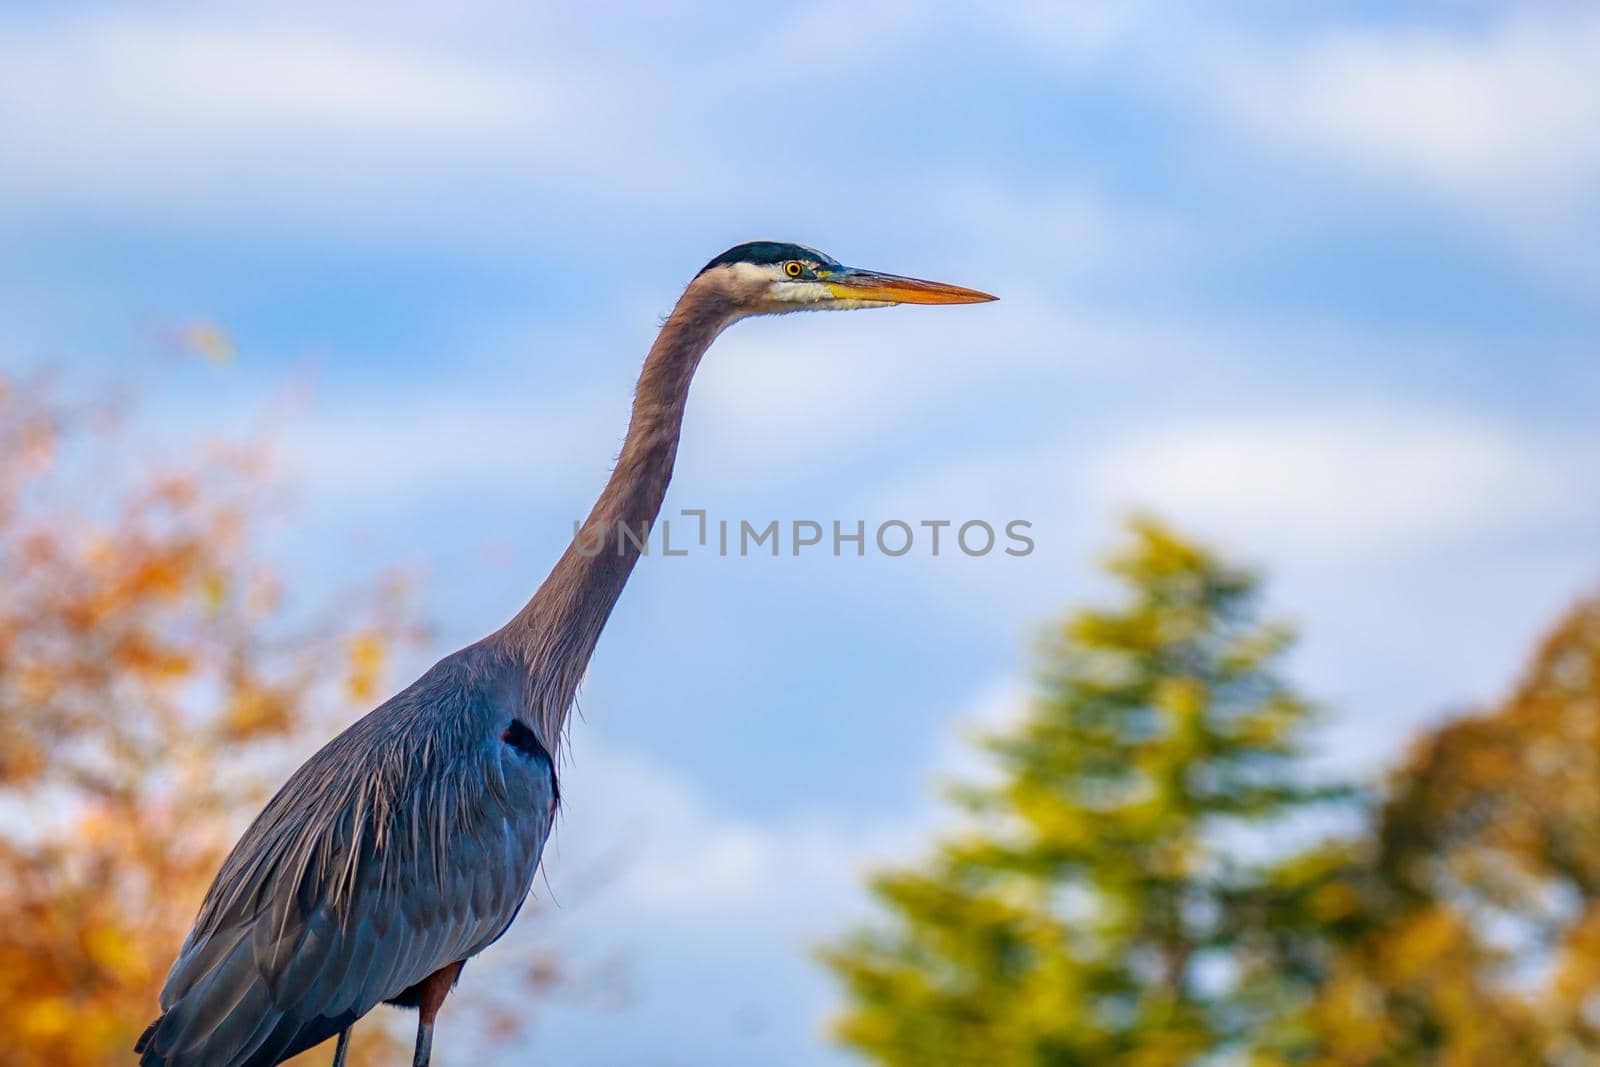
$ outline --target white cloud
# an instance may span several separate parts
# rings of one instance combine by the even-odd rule
[[[0,187],[43,199],[81,197],[90,191],[123,202],[141,197],[168,211],[194,206],[183,201],[205,192],[238,205],[244,190],[329,195],[362,177],[384,175],[403,185],[458,150],[498,151],[509,144],[521,152],[571,126],[575,104],[547,65],[516,70],[455,58],[445,49],[390,44],[283,25],[217,16],[134,14],[107,11],[51,21],[14,19],[0,38],[0,123],[6,131],[8,159],[26,164],[6,168]],[[368,197],[382,192],[383,186],[366,181]]]
[[[1583,473],[1591,460],[1564,447],[1517,436],[1495,424],[1462,416],[1412,412],[1329,409],[1201,422],[1155,429],[1130,436],[1097,459],[1089,470],[1089,488],[1102,505],[1117,508],[1151,506],[1245,545],[1259,545],[1264,538],[1329,553],[1393,555],[1565,517],[1587,505]]]
[[[1045,191],[1023,189],[989,178],[957,178],[930,193],[921,212],[973,235],[971,257],[993,256],[986,268],[1007,270],[1020,282],[1046,282],[1058,303],[1064,290],[1083,279],[1100,279],[1117,272],[1147,274],[1153,261],[1165,264],[1196,251],[1192,229],[1186,221],[1148,207],[1136,208],[1126,201],[1088,183],[1066,181]]]
[[[1220,47],[1174,81],[1184,93],[1219,106],[1229,119],[1313,159],[1336,174],[1364,176],[1421,194],[1458,214],[1463,223],[1501,241],[1522,265],[1560,289],[1590,298],[1600,290],[1600,269],[1592,254],[1600,176],[1600,15],[1578,5],[1564,8],[1506,7],[1501,18],[1467,29],[1367,27],[1294,42],[1242,38]]]
[[[260,136],[279,130],[327,130],[356,135],[375,126],[433,132],[479,132],[500,127],[538,105],[530,84],[475,67],[314,36],[199,24],[166,25],[121,21],[89,25],[51,48],[20,54],[29,42],[13,42],[7,65],[7,86],[17,92],[32,79],[57,78],[56,100],[72,100],[58,90],[71,87],[94,98],[95,103],[149,123],[207,127],[217,131],[240,127]]]
[[[265,211],[326,227],[414,231],[439,214],[443,232],[458,234],[466,221],[502,227],[507,210],[535,213],[539,196],[558,186],[566,203],[601,198],[613,209],[794,216],[796,207],[773,178],[805,131],[767,153],[737,149],[727,131],[771,124],[771,101],[761,94],[786,63],[821,79],[838,65],[879,66],[888,40],[957,33],[966,20],[987,27],[1014,19],[1086,45],[1109,33],[1114,4],[1068,20],[1032,4],[1005,14],[894,3],[866,16],[886,32],[862,32],[860,4],[799,7],[772,24],[694,29],[717,14],[710,9],[632,17],[633,35],[618,39],[585,20],[496,11],[448,28],[419,10],[373,28],[360,16],[297,8],[151,10],[0,16],[0,124],[13,165],[0,172],[0,193],[24,209],[45,205],[261,224]],[[932,212],[974,212],[973,233],[991,222],[1044,230],[1068,238],[1109,233],[1085,197],[1036,198],[1023,209],[974,185],[972,195],[926,206]],[[844,199],[824,208],[835,219],[874,213]],[[835,32],[841,17],[856,27],[849,35]]]
[[[1183,420],[1162,416],[1124,428],[1032,443],[1024,450],[965,456],[872,497],[884,514],[979,517],[999,525],[1016,517],[1029,520],[1035,552],[1014,560],[913,557],[933,572],[959,618],[971,617],[974,604],[1003,606],[1009,617],[1042,616],[1087,593],[1085,563],[1129,512],[1150,511],[1246,557],[1270,562],[1273,570],[1318,575],[1320,580],[1379,573],[1392,564],[1447,552],[1471,552],[1488,538],[1522,537],[1600,523],[1600,507],[1586,487],[1599,458],[1593,442],[1567,434],[1536,434],[1468,414],[1346,404]]]
[[[791,62],[803,63],[808,71],[822,69],[830,74],[881,62],[887,48],[898,52],[940,31],[978,34],[999,27],[1057,58],[1077,63],[1098,59],[1126,39],[1131,29],[1147,17],[1144,3],[1109,0],[1083,0],[1069,4],[1032,0],[1002,4],[930,4],[899,0],[867,6],[848,0],[826,0],[801,6],[777,39],[778,52]]]
[[[859,876],[869,864],[903,854],[910,835],[900,825],[843,825],[837,816],[817,811],[766,821],[715,808],[690,783],[645,758],[581,737],[576,739],[564,785],[567,803],[552,853],[549,876],[557,900],[563,897],[563,882],[570,876],[581,883],[593,869],[610,864],[616,868],[615,879],[598,887],[599,905],[640,922],[750,921],[778,939],[822,933],[859,890]]]
[[[1527,9],[1474,31],[1368,30],[1343,32],[1282,53],[1241,63],[1232,55],[1226,69],[1208,68],[1209,79],[1238,114],[1277,136],[1325,151],[1344,164],[1397,173],[1445,194],[1507,201],[1554,196],[1567,200],[1592,193],[1600,176],[1600,73],[1594,58],[1600,51],[1600,17],[1575,7],[1567,17]]]

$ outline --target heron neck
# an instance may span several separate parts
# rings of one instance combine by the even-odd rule
[[[712,287],[691,283],[665,322],[644,363],[636,388],[628,430],[614,470],[579,532],[527,605],[496,635],[525,674],[524,695],[547,747],[554,752],[568,711],[598,638],[650,535],[672,475],[690,383],[703,354],[733,316],[732,304]]]

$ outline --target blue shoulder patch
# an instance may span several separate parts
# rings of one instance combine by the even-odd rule
[[[542,762],[550,769],[553,798],[559,804],[559,787],[555,766],[549,753],[539,741],[533,731],[518,719],[513,718],[501,735],[501,740],[521,754]]]

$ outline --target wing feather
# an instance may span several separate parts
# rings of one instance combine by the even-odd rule
[[[395,998],[438,969],[476,954],[504,933],[531,885],[557,799],[553,768],[497,742],[498,733],[466,728],[477,720],[450,705],[468,698],[441,692],[438,678],[430,689],[397,710],[386,704],[311,757],[264,810],[223,865],[162,992],[163,1014],[142,1039],[143,1064],[271,1065],[325,1040],[382,1001]]]

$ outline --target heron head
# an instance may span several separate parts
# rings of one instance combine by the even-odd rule
[[[893,306],[897,304],[960,304],[993,301],[996,297],[972,289],[844,266],[825,254],[804,246],[774,241],[752,241],[733,247],[706,264],[697,279],[710,280],[730,296],[742,314],[776,314],[804,310],[845,310]]]

